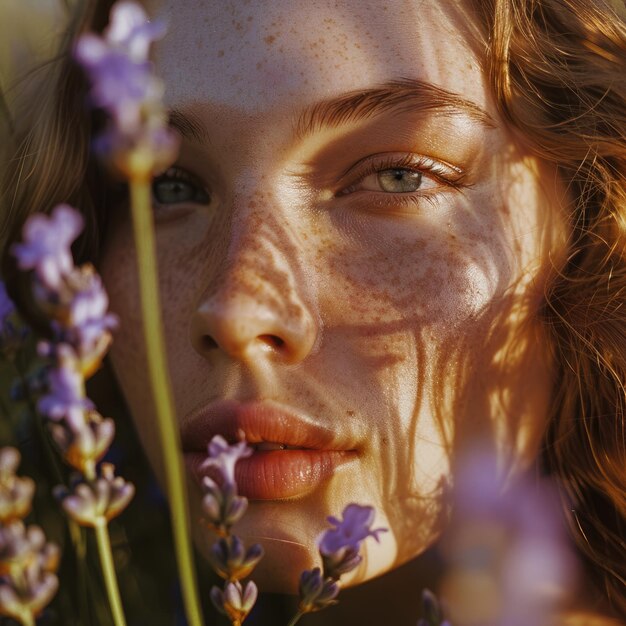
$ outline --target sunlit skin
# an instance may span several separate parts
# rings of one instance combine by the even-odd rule
[[[550,365],[536,315],[547,276],[562,247],[564,193],[552,169],[528,156],[499,119],[481,68],[479,33],[462,4],[450,1],[290,0],[255,1],[149,0],[148,13],[166,19],[170,32],[155,48],[156,69],[167,85],[166,102],[184,139],[176,167],[155,183],[155,216],[166,341],[178,420],[184,428],[201,407],[224,398],[278,405],[333,433],[336,442],[348,442],[354,457],[304,495],[282,500],[253,501],[237,531],[249,541],[261,540],[268,554],[253,576],[267,590],[293,590],[300,570],[317,563],[314,542],[329,516],[353,501],[377,507],[376,525],[390,528],[379,543],[367,542],[363,565],[346,583],[361,582],[384,573],[414,557],[433,544],[443,528],[443,486],[453,480],[455,455],[475,438],[488,437],[505,465],[516,471],[534,462],[544,428],[551,391]],[[159,474],[155,428],[140,329],[140,314],[130,218],[120,210],[106,241],[101,266],[113,309],[123,320],[112,351],[113,366],[151,459]],[[369,92],[367,112],[352,103],[343,117],[329,101]],[[201,523],[194,524],[197,548],[206,552],[212,537]],[[199,488],[190,477],[193,520],[201,519]],[[396,105],[380,105],[382,88],[397,96]],[[440,103],[435,87],[457,95]],[[171,175],[192,178],[173,186]]]

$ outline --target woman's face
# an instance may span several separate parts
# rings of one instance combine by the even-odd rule
[[[315,562],[315,539],[326,526],[325,518],[352,502],[376,506],[376,525],[390,528],[378,544],[371,542],[352,582],[369,578],[409,559],[430,545],[441,531],[444,486],[451,481],[458,451],[475,439],[488,437],[507,467],[520,468],[533,460],[544,426],[550,394],[550,367],[536,316],[546,276],[561,241],[561,191],[554,171],[531,157],[516,144],[498,116],[481,65],[480,34],[463,3],[446,0],[279,0],[251,2],[247,0],[148,0],[150,15],[166,19],[170,32],[156,47],[156,69],[166,83],[166,103],[183,141],[179,160],[154,186],[154,209],[164,326],[176,408],[189,474],[196,544],[206,553],[212,538],[201,521],[198,465],[213,433],[260,444],[238,474],[241,491],[252,503],[236,531],[250,541],[262,541],[267,553],[254,578],[272,589],[294,588],[299,571]],[[157,473],[161,468],[143,344],[131,220],[126,213],[117,215],[104,249],[102,268],[113,308],[123,319],[112,352],[112,363]]]

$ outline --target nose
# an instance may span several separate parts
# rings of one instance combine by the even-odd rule
[[[318,334],[318,327],[299,262],[296,246],[289,242],[289,237],[266,224],[259,228],[257,224],[253,231],[231,243],[225,260],[214,274],[193,315],[191,323],[191,340],[196,351],[206,358],[220,351],[234,359],[245,362],[269,358],[291,364],[301,362],[312,350]]]

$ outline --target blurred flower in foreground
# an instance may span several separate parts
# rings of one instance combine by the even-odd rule
[[[56,207],[49,216],[42,214],[32,215],[25,223],[22,232],[23,242],[15,244],[12,248],[12,253],[16,257],[18,267],[22,270],[34,270],[45,289],[55,292],[59,289],[62,276],[69,274],[73,267],[71,245],[83,228],[83,218],[79,213],[67,205],[61,204]]]
[[[20,459],[20,454],[15,448],[8,447],[0,449],[0,523],[7,524],[12,521],[23,518],[29,513],[35,488],[34,480],[27,478],[20,478],[15,475]]]
[[[0,456],[0,615],[11,617],[25,626],[35,625],[35,618],[51,600],[58,588],[58,580],[55,574],[59,560],[59,550],[53,543],[47,543],[43,531],[37,526],[33,525],[26,527],[20,518],[27,514],[30,509],[35,486],[32,480],[15,476],[15,471],[20,460],[19,452],[13,448],[1,448]]]
[[[49,216],[41,214],[32,215],[24,225],[24,242],[15,244],[11,250],[20,268],[32,271],[32,291],[35,303],[50,319],[51,340],[39,342],[38,348],[40,355],[49,358],[53,364],[47,374],[47,389],[37,402],[38,410],[50,420],[49,427],[53,438],[68,462],[91,480],[96,478],[96,463],[105,453],[114,435],[113,421],[98,414],[85,394],[85,378],[98,368],[112,340],[111,330],[117,325],[117,318],[108,312],[108,298],[98,275],[90,264],[74,267],[70,246],[83,228],[83,217],[69,205],[58,205]]]
[[[567,546],[559,508],[559,496],[550,486],[523,478],[508,486],[501,482],[493,454],[476,449],[460,463],[453,495],[453,515],[449,529],[442,540],[448,567],[440,593],[449,608],[451,621],[457,626],[542,626],[550,623],[554,613],[571,583],[576,564]]]
[[[29,333],[28,328],[20,323],[16,317],[17,313],[15,305],[9,296],[4,283],[0,280],[0,357],[4,357],[12,361]]]
[[[108,157],[114,165],[128,178],[135,176],[147,177],[164,168],[173,160],[179,144],[167,126],[167,120],[161,101],[164,89],[162,82],[153,75],[148,56],[151,43],[164,35],[166,27],[160,22],[151,23],[141,5],[131,0],[122,0],[112,7],[109,24],[102,36],[90,33],[81,36],[76,45],[75,56],[88,75],[92,84],[90,95],[93,105],[104,109],[110,117],[110,123],[103,135],[97,140],[96,149]]]
[[[95,480],[90,482],[77,481],[70,491],[61,486],[55,490],[55,495],[62,501],[62,505],[67,514],[79,524],[83,526],[95,527],[99,524],[103,524],[116,517],[127,507],[134,494],[134,484],[126,482],[122,477],[114,476],[114,466],[104,462],[101,467],[101,476]]]
[[[49,216],[42,214],[31,215],[26,221],[23,228],[24,242],[13,244],[11,251],[20,269],[34,271],[32,290],[35,302],[41,311],[52,320],[51,326],[54,336],[53,344],[64,344],[74,352],[80,362],[82,373],[91,373],[99,364],[111,341],[111,332],[117,325],[117,316],[107,313],[108,299],[99,277],[92,266],[88,264],[78,267],[74,266],[71,250],[71,245],[83,228],[83,219],[80,213],[68,205],[57,205]]]

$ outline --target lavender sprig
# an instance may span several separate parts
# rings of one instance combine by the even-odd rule
[[[92,85],[91,101],[108,114],[108,124],[103,135],[97,139],[95,147],[103,159],[115,168],[129,182],[130,200],[137,260],[147,366],[154,400],[157,431],[164,459],[166,489],[170,506],[173,536],[186,614],[191,626],[201,626],[202,620],[190,539],[186,487],[180,448],[180,439],[167,369],[166,354],[160,313],[161,307],[157,269],[151,191],[151,177],[164,169],[175,159],[179,142],[168,126],[167,116],[161,100],[163,84],[153,76],[148,58],[150,44],[164,33],[163,25],[150,22],[140,4],[129,0],[116,2],[111,12],[109,25],[101,36],[93,34],[83,35],[76,44],[75,57],[87,73]]]
[[[384,528],[370,529],[376,513],[372,506],[362,506],[355,504],[348,504],[343,511],[343,521],[331,516],[327,520],[336,527],[324,532],[318,544],[319,551],[322,558],[324,576],[337,581],[344,574],[356,568],[363,559],[359,553],[361,544],[366,538],[371,537],[378,541],[378,534],[388,531]]]
[[[384,528],[371,529],[375,515],[374,508],[351,503],[344,508],[341,520],[333,516],[328,517],[328,521],[335,527],[324,531],[318,542],[318,549],[322,559],[323,569],[317,567],[311,570],[305,570],[301,575],[299,586],[299,600],[298,611],[288,626],[294,626],[304,614],[321,610],[337,603],[336,599],[340,589],[338,583],[341,576],[355,569],[363,559],[360,553],[361,544],[370,536],[379,542],[378,535],[388,530]]]
[[[96,149],[119,170],[131,179],[140,173],[145,178],[170,164],[178,148],[178,142],[167,126],[167,120],[161,101],[164,89],[161,81],[153,75],[148,56],[150,45],[165,34],[164,24],[160,22],[150,22],[144,10],[138,3],[127,0],[117,2],[111,10],[109,25],[101,37],[94,34],[84,34],[78,41],[75,50],[75,56],[90,78],[92,85],[90,96],[93,105],[106,111],[109,116],[109,123],[105,132],[96,141]]]
[[[117,324],[117,317],[107,312],[108,298],[100,279],[92,266],[74,267],[70,246],[83,227],[83,220],[79,213],[67,205],[58,205],[50,215],[32,215],[24,225],[22,243],[15,244],[11,249],[21,269],[31,271],[31,284],[34,303],[50,320],[51,340],[39,342],[38,352],[52,363],[47,374],[47,389],[37,403],[38,410],[47,418],[49,430],[65,461],[79,471],[85,480],[75,482],[70,490],[64,488],[56,489],[66,513],[80,525],[94,527],[111,608],[116,626],[125,626],[125,621],[112,559],[107,522],[123,511],[134,494],[134,486],[115,476],[113,466],[104,463],[98,471],[97,463],[106,452],[114,436],[114,423],[97,412],[85,392],[85,378],[98,368],[112,340],[111,331]]]
[[[55,544],[47,542],[43,531],[36,525],[25,526],[22,519],[30,510],[34,489],[34,482],[28,478],[20,478],[14,475],[21,457],[15,448],[1,448],[0,453],[0,614],[16,619],[24,626],[34,626],[36,617],[51,600],[58,589],[58,580],[55,573],[58,567],[59,551]]]
[[[203,482],[205,493],[203,500],[203,507],[207,523],[220,537],[212,547],[209,559],[214,570],[226,581],[223,590],[216,586],[211,589],[210,598],[217,610],[227,616],[233,626],[240,626],[249,614],[255,603],[258,593],[257,587],[253,581],[249,581],[244,588],[240,581],[249,575],[265,553],[258,543],[246,549],[241,539],[232,533],[232,527],[243,516],[248,503],[246,498],[238,495],[235,477],[235,468],[238,461],[251,455],[253,450],[243,441],[230,445],[221,435],[215,435],[208,446],[208,456],[201,468],[211,469],[217,474],[216,481],[206,475]]]

